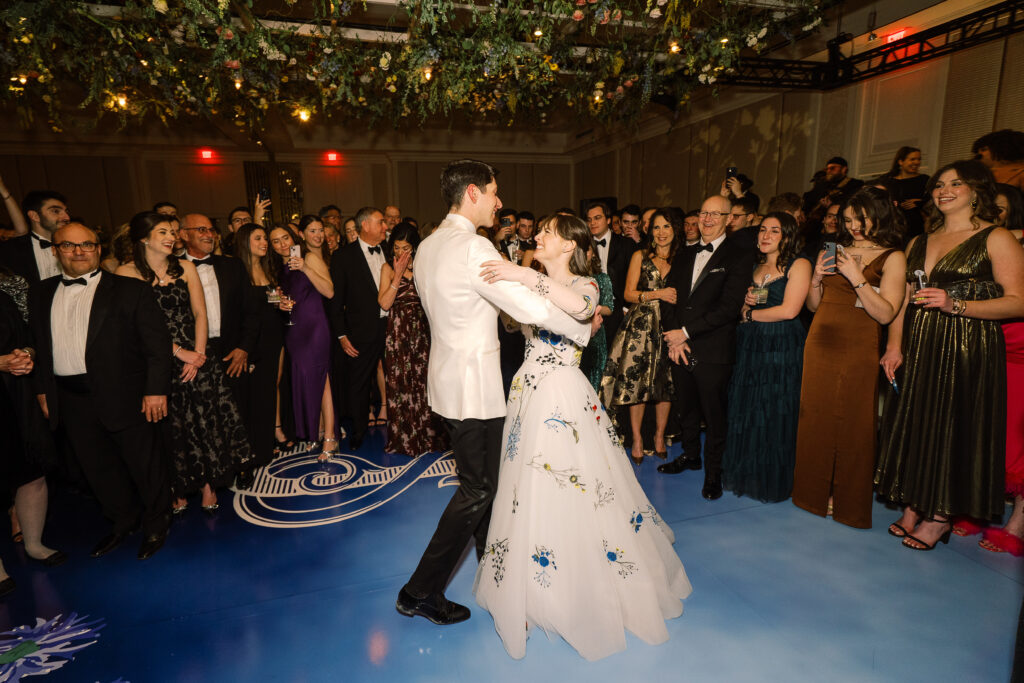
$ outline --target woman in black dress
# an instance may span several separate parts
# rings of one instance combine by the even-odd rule
[[[924,220],[922,210],[927,198],[925,188],[929,177],[919,172],[921,161],[921,150],[915,147],[903,146],[897,152],[889,172],[882,176],[879,180],[884,180],[886,186],[904,217],[907,229],[906,242],[924,232]]]
[[[225,372],[221,359],[215,356],[206,357],[207,325],[205,298],[196,268],[191,262],[173,257],[175,236],[165,215],[144,211],[130,220],[130,234],[134,247],[134,262],[118,268],[117,274],[142,280],[151,284],[172,336],[171,354],[183,364],[180,373],[175,376],[169,401],[170,434],[168,440],[173,470],[174,512],[185,511],[187,495],[202,491],[202,508],[211,515],[218,507],[215,489],[231,484],[236,474],[252,465],[252,450],[230,389],[222,380]]]

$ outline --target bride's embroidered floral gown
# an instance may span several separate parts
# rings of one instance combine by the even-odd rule
[[[658,515],[638,483],[614,429],[591,384],[579,369],[582,348],[552,332],[532,326],[524,329],[527,353],[510,389],[498,489],[492,513],[486,552],[477,570],[474,591],[478,604],[492,613],[497,631],[511,657],[523,658],[529,632],[535,627],[560,635],[586,659],[597,660],[626,648],[625,629],[652,645],[668,640],[665,620],[679,616],[692,587],[672,546],[674,535]],[[585,296],[592,296],[593,280],[581,277],[571,285]]]

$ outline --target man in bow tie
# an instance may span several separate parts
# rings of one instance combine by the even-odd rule
[[[701,238],[699,242],[680,251],[674,260],[666,285],[677,290],[676,306],[663,308],[664,336],[673,364],[673,382],[676,393],[675,406],[680,418],[683,453],[676,459],[657,467],[660,472],[674,474],[690,469],[701,469],[700,422],[702,414],[707,428],[704,450],[705,479],[702,494],[708,501],[721,497],[721,459],[725,448],[728,387],[735,355],[735,332],[747,287],[751,279],[755,258],[755,251],[735,240],[727,239],[727,227],[731,219],[732,203],[727,197],[716,195],[705,200],[699,214]]]
[[[341,248],[331,257],[330,272],[334,287],[334,295],[329,305],[332,330],[347,358],[347,383],[336,377],[333,381],[348,387],[348,413],[352,418],[353,428],[349,445],[353,451],[360,447],[367,428],[371,386],[375,378],[378,363],[383,356],[386,331],[386,312],[381,309],[377,301],[382,267],[385,263],[382,245],[388,227],[383,213],[374,207],[364,207],[357,212],[355,218],[358,234],[357,240]]]
[[[149,557],[163,546],[170,520],[170,470],[158,440],[156,423],[167,417],[167,398],[171,385],[173,345],[166,321],[149,284],[138,280],[116,276],[100,270],[101,251],[96,233],[80,223],[69,223],[53,232],[54,249],[61,264],[61,274],[34,284],[29,291],[29,318],[38,353],[34,377],[37,399],[52,428],[64,433],[103,511],[114,527],[95,547],[91,555],[96,558],[115,549],[141,523],[145,538],[137,553],[140,560]]]
[[[623,318],[625,308],[621,303],[625,301],[624,292],[626,277],[631,257],[637,246],[632,240],[612,232],[610,228],[610,209],[604,202],[594,202],[586,209],[586,222],[595,241],[595,247],[603,270],[610,278],[616,305],[615,310],[605,318],[603,323],[609,347]]]
[[[30,223],[30,233],[0,243],[0,265],[5,266],[14,273],[23,277],[31,284],[61,273],[57,256],[51,247],[53,232],[69,223],[69,216],[64,196],[59,193],[48,190],[34,190],[26,194],[22,202],[22,209]]]

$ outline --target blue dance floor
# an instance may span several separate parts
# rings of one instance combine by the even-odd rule
[[[358,452],[320,467],[314,456],[299,452],[281,457],[262,473],[251,494],[220,493],[221,511],[212,520],[200,512],[197,500],[174,526],[165,548],[147,562],[135,560],[139,536],[102,559],[89,559],[88,551],[107,529],[94,503],[66,493],[53,500],[46,541],[72,555],[67,564],[50,571],[32,562],[4,536],[0,552],[19,589],[0,603],[0,680],[17,680],[28,672],[51,669],[46,681],[231,681],[592,681],[1008,681],[1024,579],[1024,560],[980,550],[976,538],[956,538],[932,552],[906,551],[885,529],[899,515],[876,503],[873,530],[856,530],[805,513],[788,502],[766,505],[731,495],[710,503],[700,497],[702,472],[660,476],[648,458],[637,474],[649,497],[676,534],[676,547],[694,587],[681,618],[669,622],[670,641],[655,648],[629,636],[627,651],[592,664],[563,642],[535,630],[522,661],[507,657],[488,614],[474,605],[471,591],[475,567],[469,552],[446,593],[474,610],[470,621],[444,628],[397,614],[394,597],[410,574],[452,492],[453,462],[440,454],[414,460],[382,454],[383,432],[376,428]],[[21,643],[12,651],[12,630]]]

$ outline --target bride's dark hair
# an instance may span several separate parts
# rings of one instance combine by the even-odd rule
[[[579,276],[591,276],[593,273],[591,269],[590,261],[587,256],[588,249],[593,248],[596,254],[596,247],[589,229],[583,220],[575,216],[560,213],[553,216],[549,219],[553,231],[563,239],[575,242],[575,248],[568,263],[570,272]]]

